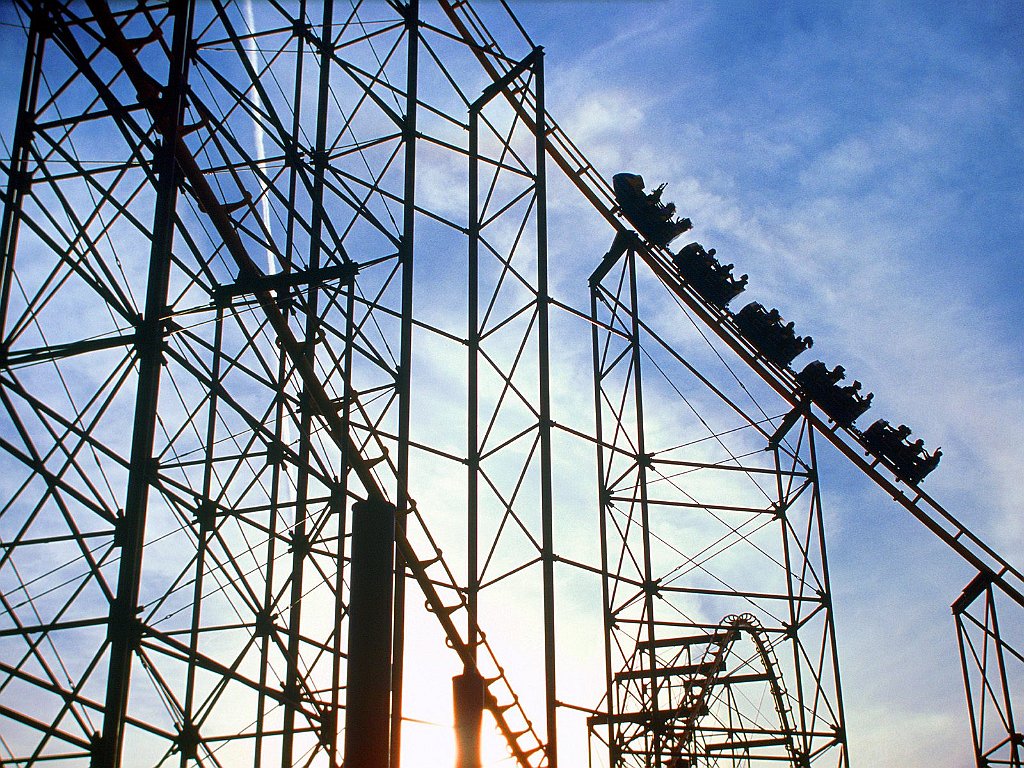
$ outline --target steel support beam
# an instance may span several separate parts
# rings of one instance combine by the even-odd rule
[[[557,690],[555,632],[553,508],[551,466],[551,419],[547,217],[546,148],[544,134],[544,87],[543,48],[535,47],[528,55],[511,67],[505,75],[491,83],[470,106],[469,122],[468,327],[467,479],[468,487],[467,531],[468,563],[467,571],[468,641],[473,653],[480,640],[479,621],[481,581],[479,560],[480,536],[480,481],[483,459],[479,426],[480,412],[480,360],[484,358],[481,307],[481,278],[481,258],[492,246],[482,247],[486,215],[480,207],[482,157],[480,135],[489,124],[483,110],[499,95],[513,98],[513,93],[530,92],[535,100],[532,118],[533,142],[533,200],[535,204],[536,272],[535,298],[538,377],[536,393],[540,523],[540,561],[541,565],[544,660],[545,715],[547,739],[545,750],[548,768],[557,768]],[[493,185],[486,195],[488,202],[492,202]],[[486,315],[490,314],[493,306],[486,306]]]
[[[129,476],[123,517],[118,522],[117,538],[121,546],[117,590],[109,613],[109,661],[102,730],[93,758],[93,766],[120,766],[122,761],[133,658],[141,637],[141,626],[137,618],[149,496],[158,476],[153,456],[165,333],[166,306],[175,226],[175,212],[181,177],[175,150],[179,139],[188,88],[189,55],[194,3],[190,1],[174,4],[171,10],[174,18],[168,83],[161,97],[158,109],[163,119],[156,121],[161,134],[154,165],[157,190],[145,309],[136,330],[139,373],[131,452],[131,471]]]
[[[406,531],[409,511],[409,472],[412,372],[413,318],[416,205],[416,179],[419,60],[419,0],[408,0],[401,8],[404,18],[407,57],[405,112],[402,128],[404,148],[404,188],[402,234],[399,255],[402,273],[401,301],[400,356],[397,382],[398,398],[397,493],[398,505],[396,524]],[[391,740],[392,768],[400,768],[401,759],[405,648],[405,623],[407,568],[400,555],[395,569],[394,600],[393,674]]]
[[[10,166],[3,217],[0,223],[0,365],[6,364],[7,352],[6,330],[14,266],[15,253],[22,213],[22,200],[31,182],[29,164],[44,53],[50,22],[47,5],[40,2],[32,6],[14,137],[12,142]]]

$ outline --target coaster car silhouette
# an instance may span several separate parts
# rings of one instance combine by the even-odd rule
[[[845,368],[837,365],[830,371],[822,361],[814,361],[806,366],[796,377],[806,395],[820,407],[835,423],[848,427],[870,407],[873,394],[860,395],[861,383],[855,379],[849,386],[840,386],[839,382],[845,378]]]
[[[758,349],[764,357],[784,368],[798,355],[813,345],[813,340],[810,336],[802,337],[795,335],[792,322],[783,325],[781,316],[777,309],[766,310],[759,302],[751,302],[740,310],[735,316],[735,321],[745,337]]]
[[[673,261],[683,278],[705,299],[719,308],[724,309],[729,302],[745,289],[748,279],[746,273],[737,279],[732,275],[733,264],[721,265],[715,257],[716,249],[705,250],[701,244],[694,242],[685,246],[677,253],[673,255]]]
[[[894,428],[885,420],[880,419],[872,424],[863,434],[863,440],[866,446],[877,455],[886,459],[892,464],[898,477],[908,483],[913,484],[920,483],[938,464],[942,455],[941,447],[930,454],[924,449],[923,440],[918,439],[911,443],[908,439],[911,433],[910,428],[904,425]]]
[[[666,185],[662,184],[650,193],[645,193],[643,177],[637,174],[621,173],[613,176],[613,190],[620,210],[637,231],[652,243],[665,247],[677,236],[692,228],[692,222],[687,218],[675,218],[675,203],[662,203],[661,197]]]

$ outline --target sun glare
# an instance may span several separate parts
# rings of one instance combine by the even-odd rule
[[[456,755],[453,721],[449,718],[433,722],[410,718],[404,721],[402,733],[402,768],[454,768]],[[514,764],[504,740],[489,717],[485,716],[481,737],[481,768],[508,768]]]

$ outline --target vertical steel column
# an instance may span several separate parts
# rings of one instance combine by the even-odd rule
[[[478,614],[479,598],[478,534],[479,530],[479,487],[478,382],[480,341],[479,326],[479,243],[480,235],[479,212],[479,110],[475,102],[470,108],[469,125],[469,175],[468,184],[469,206],[468,237],[468,297],[467,448],[467,645],[474,666],[465,665],[463,679],[476,674],[475,667],[479,642]],[[480,713],[468,708],[483,704],[472,697],[455,696],[455,719],[459,742],[456,768],[479,768],[480,762],[479,728],[471,739],[466,724],[480,721]],[[459,677],[452,681],[456,687]]]
[[[543,89],[543,48],[537,47],[500,79],[488,86],[470,106],[469,125],[469,194],[468,337],[467,470],[468,498],[467,521],[467,583],[468,645],[475,661],[479,638],[478,621],[480,584],[478,571],[479,499],[478,477],[480,466],[478,419],[479,413],[479,360],[481,338],[479,324],[479,267],[481,228],[479,202],[479,145],[480,115],[490,101],[505,91],[519,78],[534,74],[535,110],[531,117],[533,124],[535,174],[537,273],[536,298],[538,358],[538,437],[540,452],[540,473],[541,553],[544,636],[544,667],[547,741],[545,752],[548,768],[557,768],[557,716],[554,608],[554,565],[551,464],[551,426],[548,314],[546,184],[546,134]],[[456,717],[464,724],[479,719],[475,712],[465,711]],[[459,768],[468,768],[479,763],[476,756],[459,762]],[[469,706],[476,700],[472,697],[457,699]],[[477,673],[467,665],[464,678]]]
[[[967,651],[970,644],[964,618],[968,608],[987,587],[983,574],[979,574],[964,590],[961,596],[953,603],[952,608],[956,629],[972,739],[972,744],[977,768],[985,768],[987,763],[984,753],[984,735],[980,726],[977,708],[972,691],[972,683]],[[981,696],[984,700],[984,689]],[[986,670],[982,670],[983,677]]]
[[[292,534],[291,595],[289,603],[287,667],[284,691],[287,697],[285,708],[282,748],[282,766],[291,766],[293,761],[296,715],[299,710],[303,673],[299,668],[305,564],[310,548],[306,527],[314,408],[308,386],[304,385],[299,400],[300,419],[294,526]],[[308,269],[312,274],[320,269],[324,212],[323,207],[328,105],[330,96],[330,58],[333,52],[332,44],[333,2],[328,0],[324,3],[317,104],[317,116],[311,197],[311,217],[309,234]],[[320,336],[319,304],[320,286],[315,280],[309,287],[307,296],[303,352],[310,367],[315,367],[317,341]],[[296,99],[296,124],[302,99]],[[297,89],[302,81],[297,71]]]
[[[980,572],[968,585],[952,606],[956,629],[976,763],[979,768],[995,765],[1006,765],[1012,768],[1020,768],[1024,763],[1024,734],[1018,732],[1014,712],[1010,679],[1007,672],[1007,651],[1020,662],[1021,655],[1005,643],[1000,633],[997,611],[995,583],[991,573]],[[976,646],[970,639],[965,617],[982,634],[980,657]],[[977,667],[979,692],[977,701],[972,692],[971,659]],[[969,611],[983,595],[982,620]]]
[[[400,9],[404,15],[407,57],[406,113],[402,128],[405,153],[404,168],[403,230],[399,257],[402,267],[401,345],[397,387],[399,397],[398,410],[397,482],[396,497],[398,504],[396,524],[404,531],[409,510],[409,444],[410,436],[413,294],[416,213],[415,204],[417,129],[419,13],[419,0],[410,0]],[[391,741],[392,767],[399,768],[401,759],[405,622],[406,566],[399,554],[396,564],[394,589],[393,672]]]
[[[847,736],[845,730],[845,713],[839,664],[838,646],[836,639],[834,610],[831,595],[831,586],[822,513],[822,509],[815,440],[815,430],[808,425],[808,446],[811,463],[813,502],[818,518],[818,543],[820,548],[822,581],[825,594],[822,598],[827,617],[826,629],[828,636],[829,649],[832,657],[832,671],[835,683],[835,698],[840,729],[835,738],[843,744],[840,768],[849,768],[850,764]]]
[[[206,562],[210,541],[214,536],[217,524],[216,507],[210,499],[214,472],[213,459],[216,442],[217,414],[220,398],[224,311],[219,306],[216,312],[209,406],[204,447],[206,459],[203,474],[202,496],[197,500],[196,519],[198,526],[198,537],[191,621],[189,635],[189,659],[197,659],[199,652],[202,600],[205,586]],[[198,743],[197,726],[194,719],[195,711],[197,665],[191,662],[187,668],[185,697],[181,728],[180,767],[185,768],[190,760],[198,760],[198,754],[187,746]]]
[[[654,602],[655,585],[653,581],[647,470],[649,460],[646,451],[640,345],[639,307],[636,279],[636,251],[631,247],[627,253],[630,287],[630,308],[631,362],[633,373],[634,401],[637,427],[637,469],[640,494],[644,579],[643,590],[647,632],[649,667],[652,673],[649,686],[649,705],[652,712],[659,711],[659,693],[660,685],[654,673],[657,665]],[[656,765],[661,763],[661,735],[656,733],[652,750]]]
[[[557,768],[557,706],[556,683],[556,647],[554,597],[554,564],[552,479],[551,474],[551,417],[550,394],[547,249],[546,182],[546,131],[544,89],[544,64],[543,49],[539,46],[534,52],[533,68],[535,80],[535,123],[536,171],[535,192],[537,204],[537,276],[539,383],[539,422],[541,461],[540,473],[541,491],[544,632],[545,636],[545,684],[547,719],[547,755],[549,768]]]
[[[352,507],[353,522],[349,612],[348,678],[346,704],[345,768],[389,768],[392,627],[395,536],[395,507],[386,501],[375,499],[355,503]]]
[[[352,449],[348,442],[339,443],[340,455],[340,473],[336,487],[332,490],[331,503],[339,515],[338,526],[338,569],[335,585],[335,656],[332,673],[332,707],[336,718],[341,709],[342,667],[349,670],[342,643],[341,618],[349,609],[344,593],[345,579],[345,561],[346,531],[350,517],[347,510],[350,469],[353,457],[348,454]],[[345,325],[343,364],[343,403],[339,414],[340,430],[341,434],[350,434],[353,397],[352,373],[356,331],[355,326],[355,287],[354,282],[348,286],[344,315]],[[340,760],[332,756],[332,765],[340,764]],[[351,559],[351,542],[348,555]]]
[[[979,728],[978,717],[975,711],[975,704],[971,689],[972,685],[967,653],[968,642],[966,629],[963,622],[963,615],[966,605],[961,607],[955,602],[952,609],[957,632],[958,646],[960,656],[972,741],[976,768],[985,768],[982,745],[982,735]]]
[[[263,624],[256,633],[260,644],[259,690],[255,733],[254,768],[261,768],[263,763],[265,739],[274,740],[276,728],[267,729],[265,718],[269,699],[271,711],[278,703],[267,695],[268,680],[273,674],[270,656],[277,646],[278,640],[272,618],[274,612],[271,608],[275,601],[275,576],[278,564],[277,550],[279,535],[270,535],[268,539],[265,583],[263,594],[263,614],[258,620]],[[269,509],[268,530],[276,534],[281,523],[281,488],[282,462],[277,460],[273,467],[270,491],[268,495]],[[283,436],[284,414],[284,393],[278,393],[274,409],[274,441],[280,441]],[[289,364],[288,353],[283,349],[278,357],[276,373],[278,382],[286,381]],[[289,568],[291,564],[282,559],[281,567]]]
[[[43,3],[35,3],[31,16],[26,49],[21,90],[13,140],[6,199],[0,231],[0,365],[6,356],[5,333],[23,199],[30,182],[29,160],[30,156],[31,138],[34,132],[35,114],[46,39],[45,28],[51,23]]]
[[[803,682],[801,672],[801,645],[797,634],[800,625],[796,591],[794,587],[794,577],[789,535],[789,516],[790,506],[785,482],[792,482],[786,476],[782,464],[782,454],[778,443],[775,443],[772,453],[775,470],[776,487],[775,514],[777,518],[782,545],[786,587],[786,608],[787,616],[786,631],[787,641],[792,653],[796,689],[797,713],[801,723],[796,731],[800,734],[806,734],[806,715],[802,706],[803,698]],[[802,736],[798,746],[803,756],[807,755],[807,736]],[[806,761],[795,761],[797,768],[805,768]],[[810,431],[809,423],[805,421],[802,427]],[[814,516],[813,502],[810,515]]]
[[[590,278],[591,300],[591,330],[594,380],[595,424],[595,442],[597,475],[599,532],[601,555],[602,624],[605,644],[605,693],[609,716],[607,725],[608,741],[608,766],[615,766],[617,761],[614,734],[614,716],[616,712],[613,685],[613,676],[611,656],[611,642],[613,626],[609,568],[607,518],[609,502],[604,486],[605,475],[603,422],[602,413],[603,369],[600,350],[598,303],[600,284],[597,272]]]
[[[169,78],[160,109],[162,120],[156,120],[162,139],[154,161],[157,190],[145,310],[137,328],[139,376],[125,509],[116,537],[121,547],[117,591],[109,612],[109,668],[105,699],[103,729],[92,760],[96,766],[117,766],[121,764],[133,653],[139,641],[138,602],[140,590],[144,539],[150,487],[156,472],[152,455],[156,429],[165,317],[175,222],[175,211],[180,177],[175,151],[186,102],[189,62],[188,49],[191,35],[194,7],[192,0],[188,0],[168,7],[174,23],[169,68]]]

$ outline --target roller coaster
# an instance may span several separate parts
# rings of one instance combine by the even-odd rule
[[[863,428],[872,397],[822,361],[791,367],[813,342],[760,303],[729,309],[748,284],[701,245],[667,246],[695,226],[631,169],[607,182],[545,109],[543,53],[507,5],[451,0],[309,5],[19,0],[25,58],[0,220],[0,467],[10,492],[0,508],[0,765],[264,765],[399,766],[417,688],[436,700],[437,673],[454,664],[459,768],[478,766],[484,712],[519,768],[572,768],[585,738],[593,766],[849,766],[815,447],[823,439],[977,573],[952,605],[977,766],[1022,766],[1019,696],[1024,575],[920,487],[941,456],[882,418]],[[548,287],[548,165],[580,193],[612,243],[589,278],[589,311],[555,298]],[[566,576],[593,584],[602,658],[585,702],[565,697],[565,669],[575,661],[554,621]],[[593,427],[552,406],[552,314],[585,327],[593,357]],[[555,471],[568,440],[596,456],[594,506],[582,543],[561,528],[554,508],[579,471]],[[683,318],[715,354],[706,360],[671,337]],[[647,313],[645,300],[667,295],[671,313]],[[566,748],[567,722],[584,734]]]
[[[810,765],[809,758],[798,749],[790,706],[790,700],[772,644],[755,616],[743,614],[724,617],[717,632],[657,641],[659,653],[674,650],[664,661],[664,668],[679,680],[670,692],[679,703],[663,711],[640,710],[620,717],[620,722],[630,722],[631,729],[620,732],[613,747],[617,765],[647,765],[653,740],[667,743],[667,764],[672,768],[688,768],[702,764],[714,755],[750,761],[765,760],[780,761],[799,767]],[[737,718],[736,689],[753,683],[766,683],[773,703],[777,722],[766,726],[755,721]],[[742,634],[748,635],[755,647],[752,655],[742,659],[729,671],[727,664],[737,656],[735,648]],[[588,719],[589,728],[594,729],[609,724],[608,715],[595,715]],[[628,679],[630,672],[625,671],[619,674],[619,680]],[[694,648],[703,650],[695,660]],[[719,709],[723,715],[712,713],[713,708]],[[681,663],[683,653],[689,663]]]

